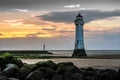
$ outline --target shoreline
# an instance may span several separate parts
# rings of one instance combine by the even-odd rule
[[[108,69],[106,68],[117,70],[120,68],[120,59],[87,59],[83,58],[85,59],[73,58],[55,58],[51,59],[19,59],[23,61],[22,62],[29,64],[34,64],[38,62],[46,61],[50,60],[56,63],[65,62],[73,62],[74,64],[75,65],[80,68],[84,68],[91,67],[99,69]]]
[[[120,59],[88,59],[70,58],[63,58],[45,59],[19,59],[15,57],[10,54],[7,53],[1,56],[3,57],[0,58],[1,62],[0,61],[1,66],[0,66],[2,75],[1,73],[0,78],[2,80],[44,80],[42,79],[47,80],[105,80],[103,79],[110,80],[119,80],[120,78]],[[62,79],[59,79],[60,78]]]

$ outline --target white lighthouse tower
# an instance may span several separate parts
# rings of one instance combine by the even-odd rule
[[[83,57],[87,56],[84,48],[84,40],[83,27],[84,23],[83,16],[79,13],[76,17],[76,19],[74,20],[76,27],[75,41],[75,47],[72,57]]]

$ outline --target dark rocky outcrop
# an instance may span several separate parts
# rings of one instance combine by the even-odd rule
[[[91,67],[85,68],[79,68],[75,66],[72,62],[62,62],[57,64],[51,61],[41,62],[39,62],[35,64],[25,64],[20,61],[17,59],[11,56],[7,56],[9,57],[3,57],[5,58],[1,57],[0,60],[0,80],[120,80],[120,69],[117,71],[110,69],[95,69]],[[10,60],[12,61],[9,61]]]
[[[5,69],[3,70],[2,74],[6,76],[7,77],[14,77],[18,76],[19,70],[20,70],[18,66],[14,64],[7,64]]]
[[[53,69],[54,71],[56,69],[57,65],[52,61],[48,61],[44,62],[40,62],[36,63],[36,67],[33,68],[36,69],[37,69],[41,67],[48,67]]]
[[[98,78],[100,80],[104,80],[102,79],[107,80],[112,80],[116,78],[114,77],[116,77],[118,73],[114,70],[108,69],[104,70],[103,70],[99,73]]]
[[[29,74],[28,75],[25,80],[41,80],[42,78],[43,72],[39,71],[40,70],[36,70],[34,71]]]
[[[53,80],[63,80],[63,76],[59,74],[55,74],[52,79]]]
[[[19,79],[24,80],[28,74],[30,74],[32,72],[32,68],[27,65],[24,65],[22,68],[21,66]]]

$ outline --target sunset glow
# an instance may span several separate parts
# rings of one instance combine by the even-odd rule
[[[61,34],[66,31],[66,34],[65,35],[69,37],[70,35],[69,36],[70,31],[74,31],[74,25],[73,23],[69,24],[65,23],[57,23],[48,21],[40,20],[39,20],[36,18],[35,17],[33,18],[30,16],[32,18],[28,19],[14,19],[4,20],[0,19],[1,20],[0,25],[0,38],[18,38],[33,37],[41,37],[39,38],[44,37],[59,37],[64,34]],[[3,26],[5,27],[2,27]]]
[[[119,1],[115,0],[114,3],[111,1],[103,0],[99,1],[97,0],[96,3],[92,3],[96,0],[88,0],[90,1],[84,0],[77,0],[73,1],[67,0],[63,1],[59,0],[36,0],[38,1],[30,0],[20,0],[18,3],[18,0],[9,0],[11,1],[6,0],[2,0],[1,2],[0,0],[0,48],[2,45],[2,49],[15,49],[13,48],[20,49],[43,49],[38,47],[41,47],[45,42],[48,46],[48,49],[54,49],[52,48],[59,49],[74,49],[75,33],[75,28],[74,21],[76,17],[76,15],[80,12],[83,17],[85,23],[84,26],[84,38],[86,49],[120,49],[120,47],[118,44],[120,45],[120,42],[119,43],[120,37],[120,8]],[[26,48],[23,48],[22,44],[26,43],[27,41],[29,45],[25,45]],[[35,43],[34,47],[31,47]],[[110,4],[108,5],[106,7],[106,4]],[[15,45],[14,41],[15,42],[17,43]],[[9,45],[13,45],[12,47]],[[18,48],[15,47],[17,46]]]
[[[17,17],[19,18],[13,19],[11,16],[11,19],[7,19],[9,20],[3,18],[3,16],[0,20],[1,20],[0,25],[0,38],[18,38],[35,37],[40,37],[38,38],[45,37],[56,37],[65,36],[70,37],[74,36],[74,33],[75,27],[74,23],[69,23],[55,22],[42,20],[38,19],[35,17],[33,17],[29,16],[28,19],[24,18],[23,19],[19,19],[20,16]],[[99,34],[103,34],[105,32],[120,32],[120,29],[118,29],[120,26],[120,17],[110,17],[112,18],[103,19],[92,21],[88,23],[86,23],[84,28],[85,30],[85,35],[89,37],[95,35]],[[8,17],[12,15],[6,15],[5,18],[8,16]],[[22,15],[21,17],[23,17]]]

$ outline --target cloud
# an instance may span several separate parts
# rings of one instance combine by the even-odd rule
[[[117,10],[107,11],[93,10],[87,10],[73,11],[59,12],[51,12],[47,14],[38,16],[35,17],[48,21],[49,21],[53,22],[51,21],[56,22],[62,22],[73,23],[74,20],[76,15],[80,12],[83,16],[84,17],[84,21],[87,23],[91,21],[102,19],[105,19],[111,17],[120,16],[120,11],[118,8]]]
[[[0,36],[5,35],[2,33],[0,33]]]
[[[17,23],[22,21],[22,19],[10,19],[8,20],[3,20],[3,22],[10,23]]]
[[[10,10],[21,12],[31,12],[29,10],[25,9],[12,9]]]
[[[68,32],[73,33],[75,31],[71,30],[60,30],[59,32],[65,33]]]
[[[26,35],[26,37],[39,37],[37,35],[45,34],[41,32],[36,32],[38,33],[30,34]]]
[[[5,20],[1,21],[4,23],[2,24],[8,24],[12,26],[16,26],[21,25],[23,24],[22,20],[24,19],[7,19],[9,20]]]
[[[67,5],[63,7],[65,8],[79,8],[81,6],[78,4],[74,5]]]
[[[44,30],[51,31],[55,31],[56,30],[56,26],[50,26],[52,27],[48,27],[41,29]]]
[[[120,7],[119,2],[120,4],[120,0],[113,0],[115,1],[111,0],[0,0],[0,11],[5,10],[15,9],[15,8],[19,9],[23,9],[38,10],[48,10],[46,11],[51,10],[63,10],[63,6],[66,6],[67,8],[71,6],[66,4],[80,4],[82,7],[89,8],[96,8],[105,9],[103,8],[111,9],[111,8],[113,9],[118,8]],[[76,6],[74,5],[72,7],[78,7],[80,6]],[[64,10],[66,9],[65,7]]]

